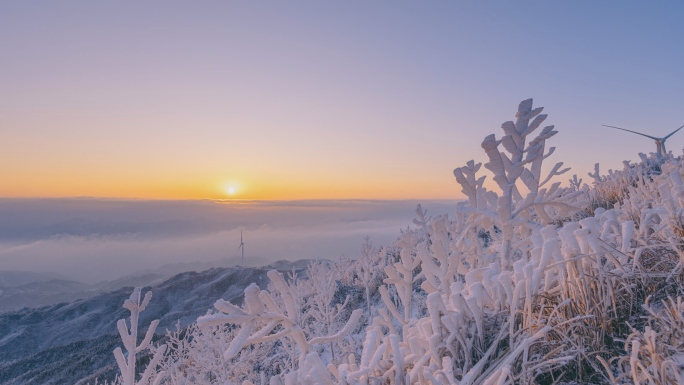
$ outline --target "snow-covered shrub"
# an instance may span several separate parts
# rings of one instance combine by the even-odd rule
[[[242,307],[220,300],[214,312],[199,318],[197,326],[170,338],[171,353],[163,363],[163,383],[176,384],[422,384],[521,384],[570,382],[605,383],[620,381],[675,383],[684,350],[684,319],[680,287],[684,287],[684,159],[643,157],[640,164],[625,163],[624,169],[601,176],[597,165],[591,186],[574,177],[566,188],[553,179],[567,171],[560,161],[546,168],[544,163],[554,152],[546,143],[557,133],[552,125],[539,129],[546,118],[530,99],[520,103],[515,120],[503,123],[503,137],[487,136],[482,143],[498,191],[486,190],[480,162],[470,161],[453,172],[468,200],[457,204],[454,218],[444,215],[430,217],[419,205],[414,228],[404,229],[396,242],[376,250],[367,239],[357,260],[334,263],[313,262],[305,280],[271,271],[268,291],[252,285],[246,289]],[[649,294],[678,298],[665,303],[663,311],[641,305]]]
[[[355,282],[364,288],[367,311],[368,318],[371,316],[371,294],[380,286],[379,278],[385,266],[386,258],[383,257],[383,250],[376,250],[373,245],[369,237],[366,237],[361,248],[361,254],[358,259],[355,266],[358,270],[356,277]]]
[[[255,345],[243,350],[234,359],[226,359],[224,355],[226,348],[235,337],[237,330],[227,325],[201,328],[195,324],[186,328],[167,333],[169,353],[160,363],[160,367],[165,373],[164,383],[176,385],[189,384],[225,384],[240,383],[244,380],[258,382],[262,377],[271,377],[285,371],[284,365],[288,364],[288,356],[278,348],[277,340]]]
[[[317,345],[333,342],[349,334],[355,327],[362,314],[362,310],[354,310],[345,326],[336,333],[318,337],[314,337],[302,328],[303,308],[295,305],[296,287],[291,283],[286,282],[281,273],[271,270],[268,275],[282,301],[281,305],[277,304],[271,292],[260,290],[254,283],[245,290],[245,309],[241,308],[222,300],[217,301],[215,307],[220,312],[198,318],[198,326],[211,326],[227,324],[240,325],[240,329],[223,354],[225,359],[232,359],[246,346],[274,340],[285,340],[299,356],[292,371],[283,375],[280,381],[285,384],[306,383],[332,383],[332,380],[324,381],[325,376],[329,375],[318,354],[314,349]],[[339,307],[337,311],[324,312],[320,310],[314,313],[314,319],[332,322],[332,318],[339,312]],[[328,292],[322,292],[317,295],[327,298]]]

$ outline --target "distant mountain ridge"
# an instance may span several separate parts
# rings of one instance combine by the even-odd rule
[[[54,280],[55,279],[68,279],[60,274],[54,273],[19,271],[14,271],[0,270],[0,288],[18,286],[34,282]]]
[[[25,307],[33,308],[43,306],[89,298],[99,294],[117,290],[123,287],[135,287],[154,286],[173,276],[182,272],[195,271],[203,271],[215,268],[224,268],[237,265],[240,258],[227,258],[219,260],[167,264],[155,269],[146,269],[111,280],[103,281],[91,284],[75,281],[56,273],[49,273],[14,271],[0,271],[0,313],[19,310]],[[283,269],[291,268],[293,262],[285,261]],[[250,258],[251,264],[264,262],[260,259]]]

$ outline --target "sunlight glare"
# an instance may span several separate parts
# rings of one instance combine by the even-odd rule
[[[239,182],[235,181],[228,181],[223,183],[222,184],[221,189],[223,193],[227,195],[232,196],[236,195],[241,188],[241,186]]]

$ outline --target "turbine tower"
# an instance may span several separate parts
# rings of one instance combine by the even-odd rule
[[[241,232],[241,241],[239,247],[238,246],[238,251],[242,250],[242,265],[244,268],[244,245],[242,233],[242,229]]]
[[[634,131],[618,127],[606,125],[602,125],[605,127],[609,127],[633,133],[644,136],[651,139],[655,140],[657,148],[657,153],[660,159],[664,159],[667,153],[665,145],[665,141],[674,134],[681,129],[684,128],[684,125],[675,130],[665,137],[659,138],[648,135]]]

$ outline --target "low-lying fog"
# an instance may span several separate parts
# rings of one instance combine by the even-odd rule
[[[239,256],[240,233],[242,229],[245,245],[245,265],[256,266],[282,259],[320,258],[335,259],[343,255],[357,258],[363,238],[369,235],[375,245],[383,245],[397,238],[401,229],[412,225],[417,203],[421,203],[429,215],[453,213],[456,201],[361,201],[357,200],[319,201],[152,201],[72,198],[67,199],[0,199],[0,270],[15,270],[59,273],[71,279],[89,283],[112,279],[144,269],[154,269],[165,264],[215,261]]]

